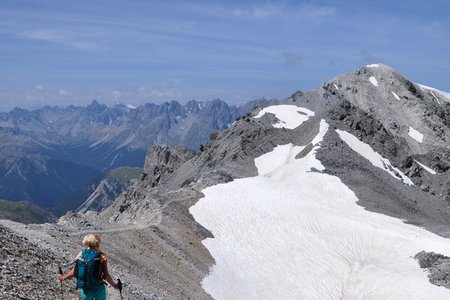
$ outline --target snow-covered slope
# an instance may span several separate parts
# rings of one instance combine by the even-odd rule
[[[426,274],[419,269],[413,256],[423,249],[450,255],[450,241],[415,226],[404,224],[401,220],[365,210],[356,204],[358,200],[354,193],[337,177],[322,172],[326,169],[314,155],[329,127],[322,119],[319,134],[312,142],[313,147],[304,158],[294,158],[306,147],[289,144],[276,147],[273,151],[263,155],[255,160],[259,175],[207,188],[203,191],[205,197],[189,210],[198,222],[210,230],[214,237],[203,242],[217,262],[203,282],[204,289],[216,299],[449,299],[450,291],[428,283]],[[349,136],[340,133],[347,141]]]

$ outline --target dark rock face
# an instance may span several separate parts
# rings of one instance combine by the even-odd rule
[[[36,245],[29,242],[28,240],[13,233],[4,226],[0,225],[0,239],[1,247],[0,258],[2,262],[0,272],[0,299],[61,299],[61,287],[59,281],[55,278],[58,271],[58,265],[65,265],[68,261],[63,261],[57,258],[54,253],[43,249]],[[64,282],[63,287],[64,299],[78,299],[78,293],[73,282]]]
[[[165,178],[184,163],[190,159],[194,156],[193,152],[186,148],[180,145],[173,149],[165,145],[156,145],[151,148],[148,152],[146,157],[144,166],[143,171],[140,178],[142,181],[147,179],[146,186],[149,187],[153,187],[157,186],[160,182],[161,178]]]
[[[421,268],[426,268],[429,273],[428,277],[430,282],[435,285],[450,288],[450,257],[439,254],[433,252],[429,252],[421,251],[414,256],[415,259],[417,259]]]

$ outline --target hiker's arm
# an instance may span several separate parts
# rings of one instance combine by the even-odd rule
[[[74,272],[75,268],[71,268],[73,269],[67,273],[63,275],[64,274],[58,274],[57,277],[60,281],[65,281],[63,280],[69,279],[73,277],[74,277]]]
[[[117,289],[118,287],[116,283],[114,281],[110,275],[108,271],[107,264],[106,260],[105,262],[102,263],[103,278],[114,288]]]

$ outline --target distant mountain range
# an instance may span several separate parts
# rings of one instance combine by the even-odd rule
[[[195,151],[203,143],[207,142],[212,132],[224,129],[231,125],[236,118],[251,111],[256,104],[267,103],[264,99],[250,102],[240,107],[229,105],[223,101],[217,99],[212,101],[200,102],[192,100],[183,105],[176,101],[159,104],[147,104],[136,107],[120,104],[109,107],[94,101],[86,107],[77,106],[59,107],[48,106],[32,111],[18,108],[6,113],[0,113],[0,197],[11,200],[28,200],[57,214],[63,213],[69,209],[76,209],[85,199],[65,201],[63,200],[102,177],[104,172],[123,166],[142,167],[147,150],[150,146],[161,143],[173,146],[181,144]]]

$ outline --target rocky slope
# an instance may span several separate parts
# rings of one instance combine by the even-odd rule
[[[76,253],[81,238],[87,231],[102,234],[105,248],[110,255],[112,273],[126,279],[125,294],[132,299],[212,299],[203,288],[202,282],[216,262],[202,242],[215,234],[195,221],[189,210],[203,197],[205,188],[259,175],[255,159],[274,150],[277,146],[291,144],[303,148],[294,159],[299,160],[314,154],[323,166],[323,171],[314,168],[311,173],[330,174],[350,189],[358,200],[358,204],[368,211],[389,215],[428,230],[446,238],[450,237],[450,179],[449,172],[450,160],[449,129],[450,101],[444,95],[413,83],[389,67],[382,65],[373,65],[338,77],[307,93],[297,92],[280,104],[291,105],[284,113],[295,112],[288,116],[276,113],[277,107],[259,108],[240,118],[229,128],[213,135],[196,156],[186,149],[155,146],[147,153],[145,166],[139,180],[116,200],[114,204],[99,214],[94,213],[65,215],[57,224],[25,226],[17,224],[9,225],[15,231],[33,238],[35,242],[54,245],[63,240],[67,255]],[[324,132],[318,148],[316,140],[325,121],[330,127]],[[367,155],[371,151],[377,152],[381,158],[374,162],[375,154]],[[351,142],[343,138],[350,135],[356,139]],[[292,125],[289,121],[303,119],[300,123]],[[364,151],[356,147],[364,143]],[[441,279],[449,276],[438,273]],[[418,261],[414,268],[421,269]]]
[[[68,263],[61,259],[51,251],[43,249],[40,245],[33,244],[25,238],[13,233],[4,226],[0,225],[1,259],[2,262],[0,272],[0,298],[5,300],[10,299],[61,299],[62,295],[64,299],[78,299],[78,294],[73,285],[70,287],[65,282],[62,290],[59,282],[56,278],[58,265],[63,265]]]

